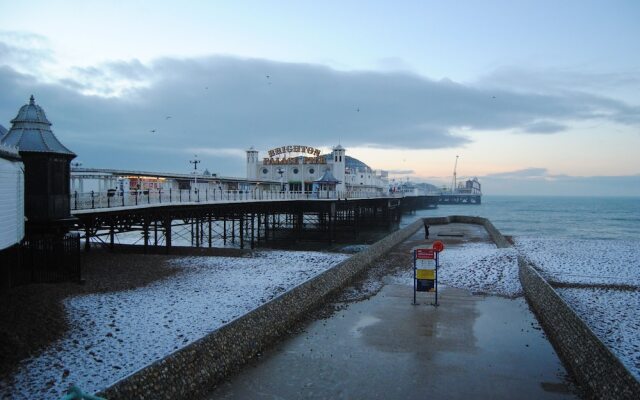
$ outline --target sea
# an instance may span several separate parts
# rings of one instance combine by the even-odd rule
[[[403,215],[401,225],[405,226],[419,218],[425,217],[459,215],[477,216],[488,218],[504,235],[566,239],[590,239],[613,240],[621,239],[640,240],[640,197],[574,197],[542,196],[503,196],[483,195],[481,205],[439,205],[437,209],[419,210],[413,214]]]

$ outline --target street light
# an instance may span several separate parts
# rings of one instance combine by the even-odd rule
[[[284,192],[285,190],[284,183],[283,179],[284,169],[280,168],[279,167],[277,171],[280,175],[281,188],[281,192]]]
[[[197,187],[197,165],[202,161],[197,159],[197,155],[194,155],[194,160],[190,160],[189,162],[194,165],[194,189],[196,196],[198,192]]]

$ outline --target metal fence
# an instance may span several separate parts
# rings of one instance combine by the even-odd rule
[[[75,233],[70,233],[62,237],[42,237],[25,239],[21,245],[21,257],[20,268],[12,273],[12,286],[16,286],[21,284],[70,281],[79,282],[81,278],[80,245],[80,235]]]
[[[183,203],[220,203],[277,200],[343,199],[374,198],[392,198],[403,197],[407,194],[399,193],[369,192],[363,191],[349,191],[345,192],[324,190],[312,192],[288,191],[244,190],[229,190],[211,189],[198,191],[194,190],[152,189],[154,190],[130,191],[125,192],[112,190],[105,192],[71,193],[71,210],[79,210],[124,207],[131,207],[149,205]]]

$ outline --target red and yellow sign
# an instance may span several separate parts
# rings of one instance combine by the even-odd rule
[[[435,251],[434,249],[422,248],[418,248],[420,249],[416,249],[416,258],[419,259],[435,259]]]

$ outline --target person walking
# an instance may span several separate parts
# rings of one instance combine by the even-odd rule
[[[427,220],[423,221],[424,223],[425,235],[425,239],[428,239],[429,237],[429,226],[426,221]]]

